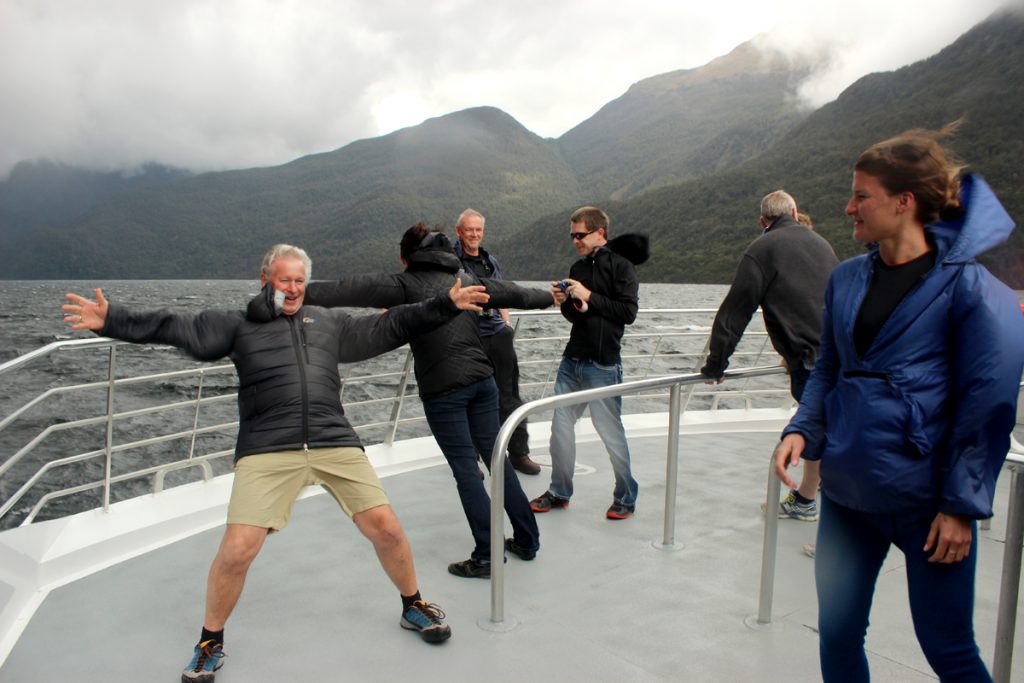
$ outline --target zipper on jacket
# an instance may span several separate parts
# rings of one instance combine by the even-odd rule
[[[294,315],[288,317],[288,321],[290,326],[293,346],[297,359],[302,395],[302,432],[303,450],[308,452],[308,427],[309,423],[308,418],[308,410],[309,406],[307,381],[303,357],[305,349],[305,335],[301,328],[297,330],[296,325],[302,323],[296,323]],[[299,334],[301,332],[303,340],[300,343]]]

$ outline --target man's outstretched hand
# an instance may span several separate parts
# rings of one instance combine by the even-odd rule
[[[61,308],[65,313],[64,321],[70,324],[73,330],[86,330],[99,331],[105,326],[108,310],[108,303],[99,287],[95,291],[96,300],[94,301],[73,293],[68,293],[64,296],[72,303],[62,305]]]
[[[466,310],[478,312],[483,310],[480,305],[488,302],[490,297],[483,285],[472,285],[463,287],[460,279],[456,277],[453,287],[449,291],[449,296],[456,307],[462,310]]]

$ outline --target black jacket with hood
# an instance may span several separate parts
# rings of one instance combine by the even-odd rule
[[[333,282],[312,282],[306,288],[306,301],[325,307],[346,306],[388,308],[402,304],[422,301],[450,290],[457,272],[464,285],[484,284],[490,297],[489,308],[541,309],[553,305],[553,297],[549,291],[519,287],[511,282],[478,278],[464,272],[447,239],[441,239],[410,254],[405,272],[393,274],[362,274],[343,277]],[[420,395],[424,398],[462,388],[493,375],[493,368],[484,351],[479,338],[477,315],[467,310],[434,330],[414,337],[410,342],[415,361],[415,373]],[[249,315],[257,319],[266,318],[266,301],[258,297],[250,303]]]
[[[451,319],[461,312],[446,294],[412,306],[400,306],[385,313],[354,317],[343,312],[305,305],[294,315],[277,317],[264,323],[249,321],[241,311],[207,311],[192,315],[166,310],[135,312],[111,303],[105,326],[98,334],[130,342],[167,344],[182,349],[197,360],[212,361],[228,356],[236,367],[239,383],[238,399],[239,423],[234,460],[251,454],[307,448],[340,447],[363,447],[360,440],[345,416],[340,401],[339,362],[358,362],[391,350]],[[269,285],[258,299],[265,300]]]
[[[611,240],[591,254],[578,260],[571,266],[569,277],[581,283],[592,292],[585,312],[578,310],[572,297],[561,304],[562,315],[573,324],[570,337],[563,354],[567,358],[591,360],[602,365],[614,365],[621,362],[621,343],[625,325],[632,324],[638,312],[638,295],[639,285],[634,266],[647,260],[649,251],[646,235],[625,234]]]

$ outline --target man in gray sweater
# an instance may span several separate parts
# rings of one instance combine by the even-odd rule
[[[789,371],[792,397],[798,401],[816,360],[820,336],[824,292],[830,275],[838,260],[830,244],[808,226],[799,223],[796,201],[787,193],[779,189],[761,199],[760,223],[764,233],[751,243],[743,255],[730,289],[718,311],[713,326],[708,358],[701,372],[709,383],[721,383],[730,358],[756,309],[761,305],[768,336]],[[818,462],[805,461],[801,485],[780,502],[779,515],[803,521],[815,521],[818,515],[815,497],[819,481]]]

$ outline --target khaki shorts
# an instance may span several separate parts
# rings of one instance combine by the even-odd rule
[[[340,447],[261,453],[242,457],[235,465],[235,474],[227,517],[228,524],[246,524],[279,531],[287,525],[294,502],[303,487],[315,484],[323,486],[336,500],[348,516],[389,503],[376,474],[363,450],[355,447]]]

